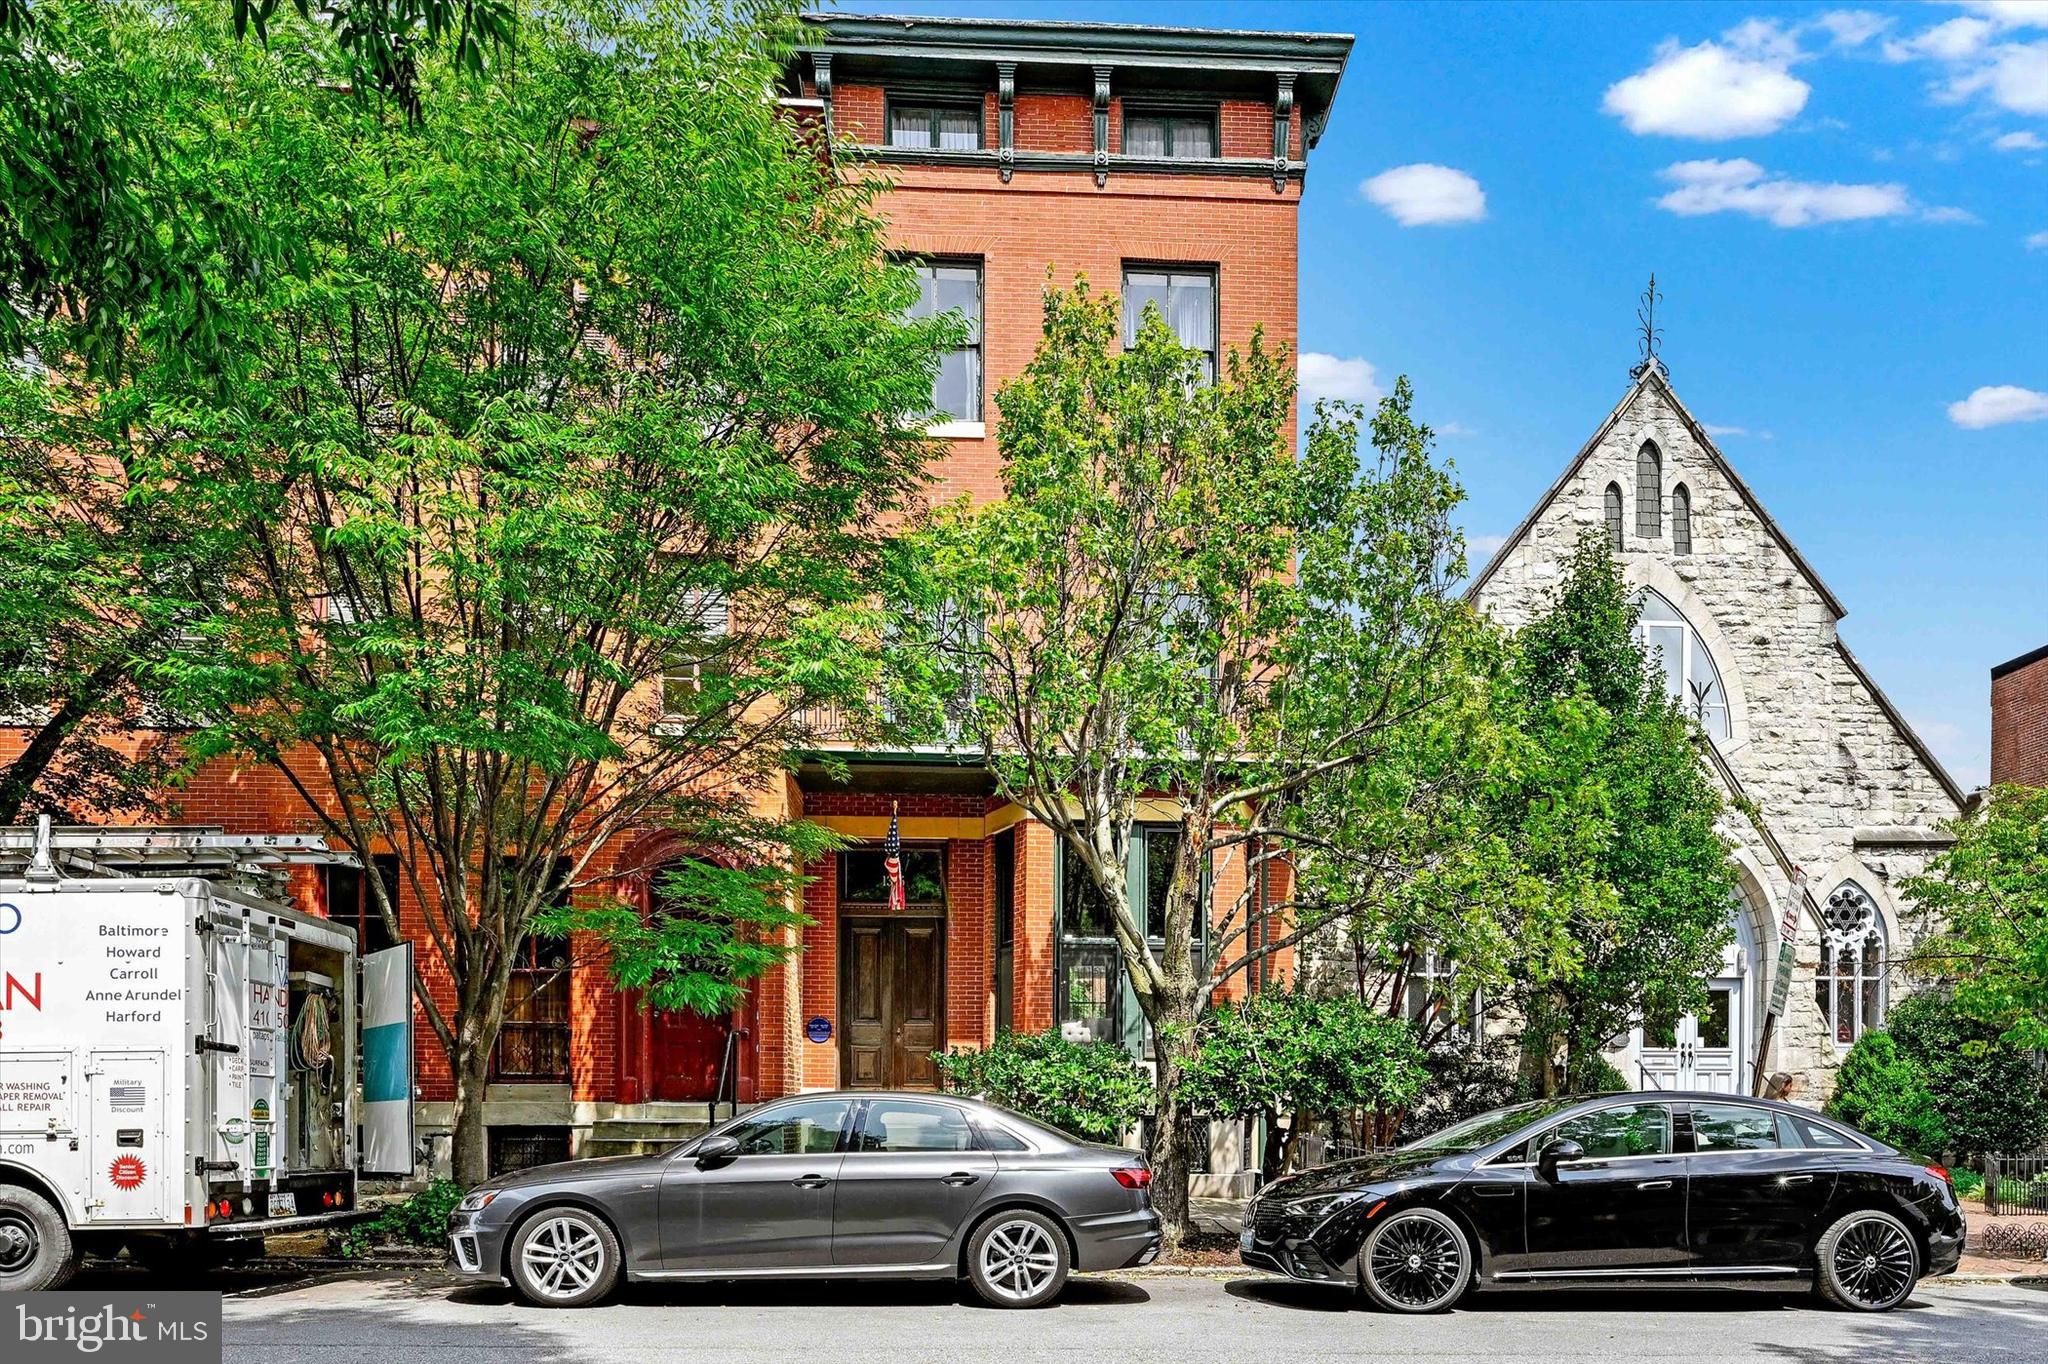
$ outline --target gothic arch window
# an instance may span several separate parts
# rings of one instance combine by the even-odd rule
[[[1605,525],[1609,548],[1616,553],[1623,549],[1623,496],[1618,484],[1611,483],[1606,487],[1604,505]]]
[[[1868,1029],[1882,1026],[1886,1003],[1885,974],[1886,939],[1883,919],[1871,897],[1855,881],[1844,882],[1828,898],[1822,910],[1821,958],[1816,977],[1817,1001],[1838,1046],[1846,1048]]]
[[[1692,521],[1690,492],[1684,484],[1680,482],[1673,490],[1671,504],[1672,546],[1674,555],[1689,555],[1692,551]]]
[[[1644,588],[1636,636],[1665,681],[1666,689],[1712,738],[1723,741],[1730,737],[1730,717],[1727,696],[1718,668],[1699,633],[1669,601],[1653,589]]]
[[[1662,532],[1662,506],[1661,455],[1654,443],[1645,440],[1638,453],[1636,487],[1636,533],[1639,538],[1658,538]]]

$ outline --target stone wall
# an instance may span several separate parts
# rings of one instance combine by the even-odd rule
[[[1617,484],[1624,504],[1621,561],[1630,584],[1653,587],[1688,618],[1716,660],[1729,699],[1731,736],[1719,746],[1729,768],[1790,863],[1803,870],[1816,904],[1847,880],[1857,881],[1882,913],[1893,962],[1914,939],[1913,915],[1895,888],[1940,846],[1939,823],[1959,813],[1958,797],[1840,642],[1832,598],[1706,440],[1655,370],[1642,376],[1537,513],[1480,577],[1471,596],[1494,619],[1516,628],[1538,613],[1558,583],[1581,532],[1605,527],[1605,489]],[[1838,1054],[1815,997],[1821,929],[1808,912],[1801,923],[1789,1005],[1766,1059],[1766,1071],[1786,1073],[1789,1097],[1817,1103],[1830,1091]],[[1732,811],[1724,824],[1744,867],[1755,959],[1746,963],[1750,1045],[1757,1037],[1778,949],[1778,926],[1792,886],[1776,855],[1751,821]],[[1661,535],[1638,537],[1635,510],[1638,452],[1648,439],[1661,453]],[[1691,498],[1691,553],[1674,553],[1671,520],[1672,493],[1682,483]],[[1893,968],[1888,986],[1893,998],[1911,987]]]

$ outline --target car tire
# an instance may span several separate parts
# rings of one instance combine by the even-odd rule
[[[1065,1232],[1052,1218],[1032,1210],[1014,1209],[995,1214],[977,1228],[970,1239],[967,1256],[968,1276],[977,1294],[990,1305],[1005,1308],[1035,1308],[1053,1300],[1063,1288],[1071,1269],[1071,1256]]]
[[[1831,1225],[1817,1243],[1816,1289],[1821,1297],[1836,1307],[1857,1311],[1887,1311],[1910,1297],[1919,1275],[1919,1252],[1910,1231],[1896,1217],[1880,1211],[1866,1210],[1847,1214]]]
[[[1473,1258],[1470,1246],[1461,1229],[1448,1216],[1429,1208],[1414,1208],[1397,1213],[1372,1229],[1358,1252],[1357,1273],[1360,1290],[1372,1304],[1385,1311],[1407,1314],[1424,1314],[1445,1311],[1463,1295],[1471,1283]]]
[[[59,1210],[39,1194],[17,1185],[0,1185],[0,1293],[53,1290],[68,1282],[78,1269],[79,1252]]]
[[[606,1297],[618,1283],[622,1261],[620,1243],[610,1227],[593,1213],[569,1205],[541,1209],[521,1225],[512,1242],[509,1257],[510,1276],[521,1295],[539,1306],[568,1308],[588,1305]]]

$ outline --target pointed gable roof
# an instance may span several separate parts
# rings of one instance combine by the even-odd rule
[[[1846,608],[1808,562],[1675,393],[1660,364],[1648,365],[1523,521],[1503,543],[1465,592],[1466,599],[1474,601],[1506,556],[1526,535],[1573,479],[1642,392],[1653,388],[1678,416],[1700,448],[1826,604],[1837,621],[1846,616]]]
[[[1838,623],[1848,611],[1728,461],[1713,440],[1677,396],[1660,364],[1653,362],[1645,366],[1625,394],[1525,518],[1506,539],[1464,592],[1465,599],[1474,603],[1506,556],[1522,541],[1597,450],[1640,394],[1652,388],[1672,408],[1700,449],[1826,605]],[[1958,807],[1964,806],[1968,798],[1943,765],[1837,634],[1834,640],[1835,649],[1884,714]]]

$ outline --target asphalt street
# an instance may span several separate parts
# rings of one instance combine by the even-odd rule
[[[1808,1364],[1880,1360],[2048,1362],[2048,1291],[2013,1285],[1924,1285],[1906,1307],[1877,1318],[1826,1310],[1805,1299],[1730,1293],[1479,1295],[1445,1316],[1401,1319],[1360,1309],[1344,1294],[1263,1278],[1146,1277],[1076,1280],[1053,1308],[1027,1312],[992,1311],[946,1284],[779,1284],[632,1286],[604,1307],[566,1311],[531,1308],[501,1289],[463,1284],[431,1271],[229,1283],[224,1326],[226,1364],[313,1361],[356,1364],[642,1364],[774,1361],[778,1364],[914,1364],[919,1361],[1058,1359],[1073,1364],[1126,1360],[1275,1363],[1340,1359],[1486,1360],[1510,1364],[1587,1360],[1775,1361]]]

